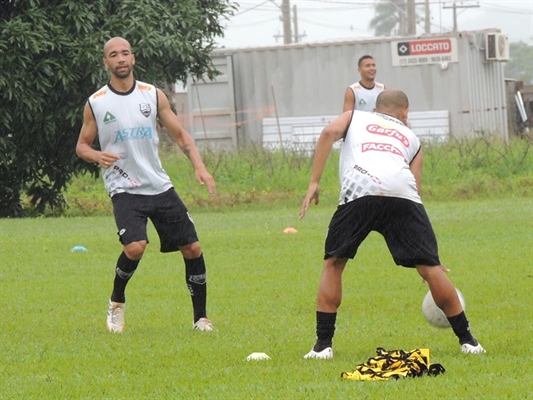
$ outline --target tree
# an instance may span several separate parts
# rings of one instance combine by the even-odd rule
[[[396,34],[399,35],[403,33],[401,31],[402,23],[406,11],[405,6],[405,0],[392,0],[386,3],[380,2],[375,6],[375,16],[369,21],[369,28],[373,29],[375,36],[391,36]]]
[[[509,48],[510,60],[505,65],[505,77],[515,79],[518,81],[522,81],[527,84],[533,84],[533,46],[520,41],[521,42],[516,42],[510,43]]]
[[[60,209],[64,204],[62,192],[74,174],[89,171],[97,177],[99,172],[97,166],[85,163],[75,156],[75,146],[82,122],[83,107],[89,95],[107,82],[108,76],[102,64],[102,46],[110,37],[121,36],[130,41],[137,58],[136,79],[163,85],[186,80],[187,76],[214,78],[217,74],[210,57],[217,37],[223,36],[222,20],[233,14],[235,7],[229,0],[97,0],[89,1],[67,0],[0,0],[0,119],[0,217],[22,216],[21,196],[26,193],[37,212],[42,213],[48,207]]]
[[[369,22],[369,28],[374,30],[375,36],[400,36],[408,34],[408,0],[389,0],[386,2],[379,1],[375,6],[375,16]],[[418,25],[423,19],[422,17],[415,9],[414,22]]]

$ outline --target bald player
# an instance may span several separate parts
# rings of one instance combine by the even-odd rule
[[[215,182],[207,170],[191,137],[182,127],[165,94],[153,85],[138,81],[134,77],[135,56],[130,44],[125,38],[115,37],[106,42],[103,49],[103,63],[110,76],[109,83],[89,97],[84,109],[82,126],[77,143],[76,152],[78,156],[88,162],[98,163],[101,167],[105,187],[112,202],[118,238],[123,247],[116,264],[112,291],[108,304],[106,324],[108,331],[121,334],[125,328],[125,289],[136,270],[149,242],[147,232],[147,219],[151,220],[160,238],[160,251],[164,253],[180,252],[184,260],[186,284],[191,296],[193,308],[193,329],[203,331],[213,330],[212,322],[207,318],[206,309],[207,287],[206,265],[193,221],[186,207],[178,195],[171,180],[163,168],[158,153],[159,136],[158,129],[159,122],[168,130],[183,153],[188,157],[194,168],[197,181],[208,188],[210,194],[215,196]],[[167,298],[159,298],[160,303],[154,311],[170,305]],[[101,150],[94,149],[92,145],[98,135]]]
[[[420,197],[423,158],[420,141],[406,125],[409,105],[407,96],[401,91],[389,89],[378,94],[375,112],[347,111],[333,121],[322,131],[316,146],[311,179],[299,213],[300,218],[304,217],[312,200],[318,205],[319,197],[319,182],[334,142],[338,140],[345,140],[341,150],[339,171],[341,188],[338,206],[330,222],[327,233],[322,273],[317,296],[316,329],[317,339],[313,348],[304,358],[333,359],[332,341],[335,329],[337,311],[341,303],[342,293],[342,274],[349,259],[353,259],[362,243],[371,231],[379,232],[384,238],[395,264],[417,271],[427,283],[437,306],[442,309],[459,341],[462,352],[476,354],[486,352],[471,334],[469,324],[453,284],[445,274],[449,270],[440,263],[435,234]]]

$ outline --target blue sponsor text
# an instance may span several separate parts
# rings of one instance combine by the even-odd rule
[[[149,139],[149,140],[153,139],[152,127],[136,127],[134,128],[129,128],[121,130],[116,131],[116,136],[115,143],[122,141],[138,140]]]

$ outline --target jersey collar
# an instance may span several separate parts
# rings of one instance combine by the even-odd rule
[[[403,122],[396,118],[392,116],[385,114],[377,112],[371,112],[374,114],[378,115],[383,118],[390,121],[398,123],[405,126],[405,125]]]
[[[110,82],[107,85],[112,92],[118,95],[125,96],[130,94],[135,90],[137,83],[135,79],[132,86],[127,92],[122,92],[118,91],[112,86]]]
[[[359,81],[359,83],[364,89],[371,90],[375,88],[375,82],[374,85],[372,87],[368,87],[362,84],[362,81]]]

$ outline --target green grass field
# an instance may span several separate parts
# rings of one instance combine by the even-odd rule
[[[383,239],[377,233],[370,236],[344,274],[344,295],[334,340],[335,360],[303,360],[303,355],[312,347],[315,337],[315,296],[321,269],[322,249],[326,228],[335,205],[328,201],[312,207],[304,220],[297,221],[298,204],[275,210],[258,210],[214,212],[200,211],[193,213],[208,266],[209,288],[209,315],[218,329],[214,332],[192,332],[192,306],[184,281],[183,260],[176,254],[159,254],[157,234],[150,228],[151,243],[127,291],[126,333],[113,336],[105,330],[105,316],[116,260],[120,251],[112,216],[0,220],[0,399],[12,399],[435,399],[533,399],[531,348],[533,333],[533,253],[533,201],[527,197],[512,198],[431,203],[426,206],[439,240],[441,260],[451,269],[449,276],[465,296],[467,313],[474,333],[488,352],[484,355],[463,355],[451,330],[434,328],[425,322],[419,308],[427,289],[414,271],[394,266]],[[445,375],[383,382],[358,382],[341,380],[339,375],[374,355],[376,348],[399,349],[430,348],[432,361],[446,367]],[[272,359],[268,361],[244,361],[251,352],[266,352]],[[281,233],[289,225],[299,229],[295,236]],[[88,252],[70,252],[75,245],[87,247]]]

